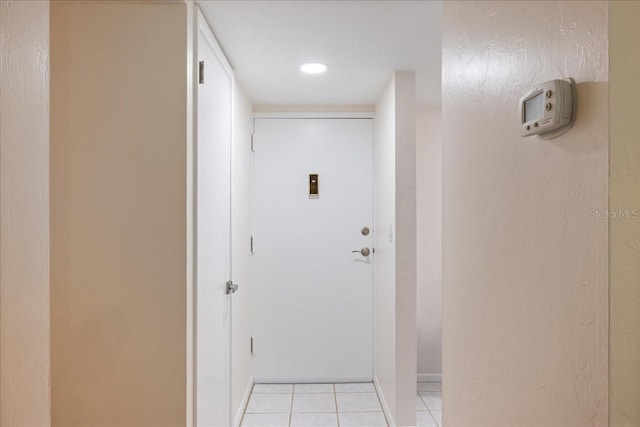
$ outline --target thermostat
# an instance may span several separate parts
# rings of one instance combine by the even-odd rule
[[[539,135],[544,139],[554,138],[568,131],[571,127],[575,118],[575,81],[571,78],[552,80],[538,85],[529,91],[520,99],[519,110],[521,129],[521,136]]]

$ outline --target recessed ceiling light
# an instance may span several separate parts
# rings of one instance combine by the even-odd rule
[[[328,66],[324,64],[320,63],[306,63],[302,65],[301,65],[300,69],[303,73],[312,74],[320,74],[326,72],[328,68]]]

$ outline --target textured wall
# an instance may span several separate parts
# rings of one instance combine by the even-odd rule
[[[640,426],[640,263],[637,258],[640,245],[639,213],[640,209],[640,114],[640,14],[640,2],[614,1],[610,3],[610,190],[609,212],[618,216],[610,220],[610,353],[610,426]],[[630,212],[628,218],[619,214]]]
[[[423,380],[436,380],[442,372],[442,243],[442,148],[441,129],[442,117],[440,108],[421,107],[417,113],[416,145],[417,213],[417,284],[418,370],[418,379]]]
[[[595,1],[521,2],[443,2],[443,249],[443,340],[444,424],[451,426],[606,426],[608,415],[608,220],[592,218],[590,211],[608,208],[608,3]],[[576,124],[570,132],[554,140],[519,137],[518,98],[534,84],[563,76],[576,78],[578,107]]]
[[[416,368],[417,364],[416,290],[416,113],[415,76],[414,72],[396,72],[376,104],[374,159],[375,178],[374,289],[374,379],[379,390],[385,410],[395,424],[402,426],[415,425]]]
[[[186,8],[185,4],[149,2],[56,1],[51,3],[51,306],[52,418],[54,426],[173,426],[186,424],[186,253],[187,79]]]
[[[0,100],[0,379],[0,426],[45,426],[50,424],[49,291],[49,2],[4,1],[0,2],[0,41],[1,45]]]

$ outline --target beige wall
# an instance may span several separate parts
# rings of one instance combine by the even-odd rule
[[[632,217],[618,217],[610,220],[610,355],[610,423],[611,427],[626,426],[640,426],[640,268],[637,250],[640,246],[640,234],[637,215],[640,210],[640,120],[640,38],[640,2],[612,1],[610,5],[610,187],[609,212],[617,216],[629,210]]]
[[[198,38],[197,9],[192,1],[185,1],[186,9],[186,28],[187,32],[186,39],[187,44],[186,51],[187,68],[186,85],[186,117],[187,121],[186,138],[186,256],[186,381],[186,427],[194,426],[196,407],[195,397],[196,393],[195,368],[196,361],[195,354],[195,340],[194,333],[196,329],[195,308],[195,280],[197,266],[195,262],[196,246],[195,223],[197,219],[195,213],[196,165],[195,149],[197,130],[197,87],[195,83],[198,78],[196,71],[197,54],[195,50],[197,47],[194,41]]]
[[[417,111],[416,146],[417,214],[417,307],[418,351],[417,367],[418,379],[422,381],[432,381],[440,379],[442,368],[441,356],[442,350],[442,198],[442,146],[441,131],[442,115],[439,107],[420,107]]]
[[[376,172],[374,217],[375,221],[374,246],[376,253],[374,260],[374,377],[383,405],[393,425],[406,426],[415,425],[416,366],[417,362],[416,293],[416,121],[415,76],[414,72],[396,72],[376,104],[374,166]]]
[[[49,4],[45,2],[1,1],[0,6],[1,71],[0,77],[0,282],[0,426],[50,426],[49,275]]]
[[[185,4],[106,2],[55,2],[51,4],[51,296],[52,417],[54,425],[167,426],[184,425],[186,418],[186,153],[187,21]]]
[[[590,211],[608,208],[608,2],[589,1],[527,2],[448,2],[443,3],[443,220],[443,354],[444,424],[450,426],[606,426],[608,414],[608,220],[591,218]],[[577,80],[577,118],[572,131],[554,140],[520,137],[517,110],[519,97],[533,84],[564,76]]]
[[[252,115],[252,106],[241,87],[235,81],[233,94],[232,163],[232,280],[239,285],[239,291],[232,295],[232,378],[231,413],[237,427],[240,423],[252,383],[252,357],[250,349],[251,327],[251,250],[250,252],[253,160],[250,141],[253,126]]]
[[[416,201],[416,81],[414,72],[395,72],[395,79],[395,225],[396,271],[395,280],[396,296],[395,300],[396,354],[396,413],[394,418],[398,426],[411,426],[415,424],[415,408],[417,365],[417,321],[416,317],[417,303]]]

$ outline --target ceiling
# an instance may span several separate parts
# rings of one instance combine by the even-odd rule
[[[197,2],[234,70],[236,77],[253,104],[294,105],[371,105],[375,103],[395,70],[416,71],[418,103],[424,105],[441,105],[441,2],[425,0],[411,1],[330,1],[241,1],[201,0]],[[304,75],[298,70],[301,64],[308,61],[325,63],[331,68],[323,75]]]

